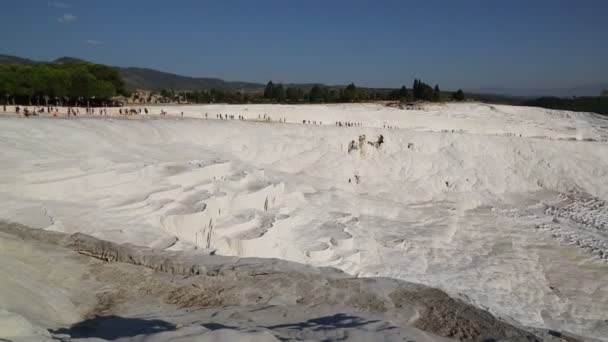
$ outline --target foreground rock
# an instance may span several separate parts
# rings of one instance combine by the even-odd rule
[[[449,338],[474,341],[541,341],[542,334],[534,334],[499,320],[487,312],[450,297],[442,291],[420,285],[384,278],[353,278],[334,269],[313,267],[272,259],[241,258],[159,251],[126,244],[118,245],[78,233],[73,235],[34,229],[10,223],[0,223],[0,313],[0,338],[12,341],[32,341],[61,339],[65,341],[92,338],[117,341],[222,340],[272,341],[293,339],[302,340],[348,340],[443,341]]]

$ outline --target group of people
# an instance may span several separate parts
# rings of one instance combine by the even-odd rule
[[[233,120],[237,119],[242,121],[247,120],[245,116],[237,114],[238,115],[226,114],[220,113],[216,114],[216,119],[223,120]],[[272,119],[269,115],[265,114],[258,114],[258,120],[261,121],[272,121]],[[286,123],[286,118],[279,118],[278,121],[280,123]],[[208,118],[208,113],[204,113],[205,118]]]
[[[76,116],[80,115],[80,107],[67,107],[67,116]],[[55,117],[59,115],[60,111],[58,107],[52,108],[54,107],[49,107],[47,111],[50,115],[52,113]],[[96,108],[90,107],[84,107],[84,112],[88,115],[92,115],[96,114]],[[107,110],[108,109],[104,107],[102,108],[97,108],[97,113],[100,115],[108,115]]]
[[[384,125],[383,123],[383,128],[388,129],[398,129],[399,127],[391,125],[387,125],[386,122]]]
[[[35,107],[31,108],[27,106],[23,106],[23,108],[20,106],[15,106],[15,113],[20,114],[22,114],[27,117],[30,116],[37,116],[46,112],[46,113],[55,115],[59,112],[57,107]],[[6,106],[7,105],[3,105],[3,111],[5,112],[7,111]]]
[[[258,114],[258,120],[268,121],[272,121],[272,119],[269,115],[265,114],[263,114],[263,116],[260,114]],[[285,123],[286,121],[286,119],[284,118],[279,118],[278,121],[280,123]]]
[[[335,124],[338,127],[361,127],[362,125],[362,123],[358,122],[346,122],[336,121]]]
[[[133,115],[142,114],[142,108],[119,108],[119,114],[123,115]],[[144,107],[143,109],[143,113],[148,114],[148,109]],[[167,114],[161,110],[161,115]]]
[[[322,121],[318,121],[318,123],[316,120],[310,121],[312,120],[303,120],[302,123],[305,124],[322,125]]]
[[[51,106],[45,107],[39,107],[29,108],[26,106],[15,106],[15,112],[19,114],[23,113],[24,116],[37,115],[43,113],[47,113],[56,116],[60,114],[60,108]],[[150,114],[149,110],[145,107],[141,108],[118,108],[118,114],[125,115]],[[246,120],[245,116],[238,114],[236,115],[224,113],[216,113],[216,119],[223,120],[233,120],[237,119],[242,121]],[[89,107],[85,107],[84,112],[89,115],[99,114],[100,115],[108,115],[108,108],[106,107],[97,108]],[[363,123],[359,122],[335,121],[335,127],[361,127]],[[67,116],[79,116],[81,107],[67,107]],[[323,121],[311,120],[302,120],[302,124],[315,125],[323,125]],[[272,121],[272,118],[266,114],[258,114],[258,120],[263,121]],[[384,123],[382,128],[389,129],[398,129],[398,127]],[[286,123],[286,118],[279,118],[278,123]],[[166,115],[169,113],[162,109],[160,111],[160,115]],[[7,112],[7,106],[5,103],[2,108],[4,112]],[[208,113],[204,113],[205,118],[209,118]],[[181,112],[181,116],[183,117],[183,112]]]
[[[232,120],[236,119],[241,120],[245,120],[245,117],[241,115],[234,116],[236,115],[223,114],[219,113],[221,114],[216,114],[216,118],[222,120]],[[205,117],[208,118],[207,112],[206,114],[205,112]]]
[[[94,115],[95,113],[95,108],[89,107],[86,108],[86,113],[90,115]],[[105,108],[98,108],[98,114],[101,115],[107,115],[107,108],[103,107]]]
[[[81,109],[84,114],[91,115],[99,114],[100,115],[108,115],[108,107],[68,107],[64,109],[60,107],[48,106],[20,106],[18,105],[14,107],[15,113],[27,116],[42,114],[46,113],[55,117],[63,113],[65,113],[68,117],[81,115]],[[148,114],[149,112],[147,108],[118,108],[118,114],[125,115],[141,114],[143,113]],[[5,103],[2,107],[3,112],[7,112],[7,106]]]

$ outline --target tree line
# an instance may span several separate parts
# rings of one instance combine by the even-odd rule
[[[574,111],[591,112],[601,114],[608,115],[608,97],[604,96],[600,96],[598,97],[575,97],[569,98],[547,97],[543,97],[536,99],[525,101],[522,105],[553,109]]]
[[[41,63],[30,65],[0,65],[0,96],[4,97],[4,103],[35,105],[100,105],[108,103],[113,97],[119,95],[128,96],[129,92],[117,69],[108,66],[85,62],[76,61],[64,63]],[[435,101],[450,100],[463,101],[465,97],[461,89],[453,93],[441,92],[437,84],[434,88],[416,78],[410,90],[404,86],[398,89],[379,89],[358,87],[353,83],[343,87],[332,87],[317,84],[311,87],[289,86],[269,81],[263,91],[244,91],[224,89],[215,89],[185,92],[177,92],[165,89],[160,92],[161,96],[171,101],[177,100],[192,103],[346,103],[376,101]]]
[[[112,97],[119,95],[129,96],[124,83],[116,69],[104,65],[82,62],[72,63],[43,63],[31,65],[0,65],[0,96],[4,97],[4,103],[39,105],[82,105],[92,103],[98,105],[103,102],[109,101]]]
[[[352,83],[343,88],[330,87],[319,85],[314,85],[308,92],[300,88],[290,87],[285,87],[281,84],[275,84],[271,81],[268,82],[264,91],[263,98],[267,100],[280,103],[283,102],[309,102],[316,103],[321,102],[325,103],[340,102],[392,101],[396,100],[405,101],[431,101],[436,102],[448,99],[440,92],[438,84],[433,88],[420,80],[416,79],[411,90],[403,86],[401,88],[388,91],[380,91],[375,89],[361,88]],[[451,94],[451,99],[457,101],[462,101],[465,99],[463,90],[459,90]]]
[[[214,89],[181,93],[165,89],[160,92],[160,96],[171,99],[178,98],[183,101],[198,103],[296,103],[348,103],[378,101],[430,101],[435,102],[447,100],[465,101],[465,93],[461,90],[454,92],[441,92],[438,85],[433,88],[416,78],[411,90],[403,86],[397,89],[383,89],[361,88],[352,83],[344,87],[333,87],[321,85],[314,85],[308,88],[293,86],[288,86],[270,81],[266,84],[263,92],[248,92]]]

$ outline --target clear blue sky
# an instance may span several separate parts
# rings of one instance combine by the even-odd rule
[[[608,81],[608,0],[500,0],[391,1],[283,0],[279,1],[119,0],[88,1],[82,0],[0,0],[0,53],[45,60],[71,56],[112,65],[149,67],[190,76],[206,76],[245,81],[321,82],[332,84],[352,82],[369,86],[387,86],[410,85],[415,76],[447,88],[473,89],[503,87],[509,89],[541,89],[570,87]]]

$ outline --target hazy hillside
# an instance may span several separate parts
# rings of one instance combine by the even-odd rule
[[[131,67],[114,67],[118,70],[128,89],[140,89],[159,90],[163,89],[186,90],[192,90],[213,89],[250,91],[263,89],[264,85],[262,84],[246,82],[230,82],[215,78],[200,78],[183,76],[151,69]],[[50,62],[44,61],[37,61],[10,55],[0,55],[0,64],[30,65],[37,63],[63,63],[88,62],[84,60],[71,57],[62,57]]]
[[[499,94],[520,97],[532,97],[555,96],[560,97],[583,96],[598,96],[604,89],[608,88],[608,82],[596,82],[594,83],[582,84],[577,86],[561,87],[561,86],[546,88],[538,88],[524,87],[518,88],[499,86],[482,87],[470,90],[470,92],[486,94]]]
[[[87,63],[88,61],[72,57],[70,57],[65,56],[55,59],[52,63],[62,64],[73,63]]]
[[[226,81],[218,78],[198,77],[189,77],[147,68],[131,67],[115,67],[129,90],[142,89],[159,91],[165,89],[180,91],[196,91],[213,89],[228,91],[254,92],[263,91],[266,84],[250,82]],[[538,98],[532,94],[542,94],[543,92],[537,89],[519,90],[497,87],[470,92],[465,90],[468,99],[484,102],[517,105],[525,104],[546,107],[544,102],[528,103]],[[582,86],[577,88],[557,89],[547,92],[560,96],[567,96],[587,94],[593,94],[607,96],[607,91],[602,89],[608,88],[608,84],[594,84],[586,87]],[[0,64],[30,65],[37,63],[64,63],[87,62],[81,59],[66,56],[58,58],[50,62],[33,60],[16,56],[0,55]],[[343,89],[346,85],[327,85],[319,83],[288,83],[284,86],[298,88],[308,92],[316,85],[333,89]],[[576,104],[563,107],[553,102],[549,108],[585,111],[589,111],[589,106],[580,106]],[[386,93],[395,90],[391,88],[377,88],[360,87],[358,88],[369,92]],[[600,113],[606,113],[602,102],[600,109],[593,107],[593,111]],[[451,92],[443,91],[442,97],[447,98],[451,97]],[[597,101],[598,104],[603,101]]]
[[[0,64],[9,64],[24,65],[28,65],[33,64],[38,62],[32,60],[15,56],[8,55],[4,55],[0,54]]]
[[[50,62],[44,61],[38,61],[26,58],[19,57],[10,55],[4,55],[0,54],[0,64],[5,64],[26,65],[30,65],[40,63],[56,63],[60,64],[67,63],[84,62],[88,62],[81,59],[70,57],[66,57],[68,56],[58,58]]]
[[[155,90],[170,89],[181,91],[207,90],[212,89],[248,91],[260,91],[264,89],[265,84],[249,82],[227,81],[218,78],[198,77],[192,77],[175,74],[147,68],[133,67],[113,67],[118,70],[128,89],[140,89]],[[29,65],[37,63],[65,63],[88,62],[84,60],[72,57],[61,57],[50,62],[44,61],[37,61],[20,57],[7,55],[0,55],[0,64],[6,64]],[[287,87],[294,87],[309,91],[314,85],[323,86],[328,86],[320,83],[292,83],[284,85]],[[388,88],[360,88],[363,89],[373,89],[380,92],[388,92],[393,89]],[[346,85],[330,85],[329,87],[336,89],[344,88]]]
[[[230,82],[215,78],[199,78],[183,76],[146,68],[138,68],[134,67],[124,68],[118,67],[119,72],[126,84],[128,88],[135,89],[142,89],[157,90],[166,89],[185,90],[218,89],[249,90],[259,90],[263,89],[264,85],[256,83],[240,82]]]

